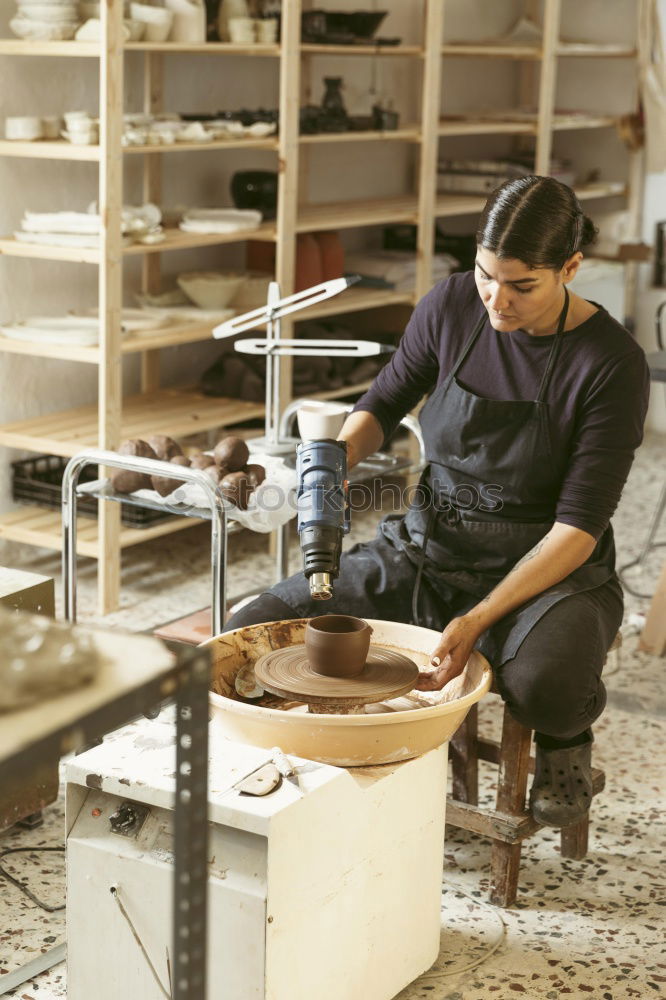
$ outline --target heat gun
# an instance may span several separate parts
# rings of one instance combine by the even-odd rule
[[[349,531],[350,519],[347,498],[347,442],[326,439],[303,442],[297,448],[298,503],[298,529],[305,574],[309,581],[312,599],[325,600],[332,598],[332,581],[338,577],[343,535]]]

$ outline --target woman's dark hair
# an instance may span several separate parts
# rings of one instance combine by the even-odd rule
[[[582,247],[594,242],[598,232],[591,220],[585,215],[572,189],[551,177],[531,175],[506,182],[493,192],[483,210],[476,233],[477,245],[492,252],[501,259],[517,259],[531,268],[547,268],[559,270],[570,257]]]

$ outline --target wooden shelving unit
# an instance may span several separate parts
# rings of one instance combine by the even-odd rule
[[[462,136],[513,136],[522,143],[534,141],[534,172],[548,173],[554,132],[569,129],[588,130],[614,127],[611,115],[592,115],[572,121],[553,112],[558,57],[635,58],[633,46],[564,43],[559,41],[560,0],[545,0],[543,38],[539,46],[444,44],[447,0],[423,0],[423,18],[419,44],[345,46],[300,44],[301,10],[310,0],[284,2],[281,44],[243,46],[221,43],[201,45],[122,43],[122,2],[102,4],[103,43],[0,41],[0,56],[98,59],[100,89],[100,146],[75,146],[63,141],[17,143],[0,140],[0,156],[22,159],[89,161],[99,170],[99,210],[107,222],[98,248],[53,247],[22,243],[9,236],[0,239],[0,255],[36,260],[83,263],[98,267],[101,338],[98,346],[31,343],[0,336],[0,352],[95,365],[99,372],[98,404],[13,422],[0,427],[0,445],[69,457],[85,447],[116,448],[121,439],[162,432],[179,437],[262,416],[263,405],[206,397],[194,389],[164,389],[159,382],[159,352],[166,348],[209,340],[213,323],[180,323],[140,334],[121,336],[122,268],[124,258],[140,258],[144,292],[159,291],[161,254],[253,239],[276,243],[276,277],[285,295],[294,290],[296,235],[313,231],[408,223],[417,228],[417,273],[413,292],[354,288],[299,315],[299,321],[414,304],[432,285],[433,227],[436,219],[477,215],[486,199],[462,194],[436,194],[437,164],[441,141]],[[164,55],[186,53],[217,58],[278,60],[280,135],[161,146],[121,146],[125,52],[143,60],[144,112],[162,111]],[[168,229],[163,243],[123,245],[120,229],[123,159],[141,157],[145,199],[161,203],[161,172],[171,154],[207,152],[223,157],[225,150],[272,150],[279,164],[278,218],[252,232],[204,236]],[[421,116],[394,131],[299,135],[299,107],[305,94],[304,73],[321,56],[350,59],[410,60],[420,80]],[[311,151],[337,143],[350,148],[367,142],[393,150],[396,142],[411,144],[416,151],[413,189],[400,197],[310,204],[302,198]],[[458,120],[441,120],[440,98],[443,68],[450,59],[501,59],[521,62],[526,72],[540,72],[537,121],[484,120],[471,116]],[[99,561],[99,609],[104,614],[117,605],[121,548],[192,526],[193,519],[175,518],[144,530],[121,527],[118,505],[100,503],[99,521],[80,519],[78,551]],[[56,549],[60,547],[59,513],[23,506],[0,518],[0,538]],[[123,400],[121,390],[121,358],[129,354],[141,355],[141,392]],[[577,195],[587,200],[625,195],[625,180],[581,186]],[[365,382],[318,394],[324,399],[360,393],[371,383]],[[291,366],[286,360],[281,402],[286,403],[291,393]],[[283,335],[292,336],[298,325],[284,321]]]

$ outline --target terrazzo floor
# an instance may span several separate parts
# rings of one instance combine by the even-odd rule
[[[500,1000],[520,995],[529,1000],[556,1000],[561,997],[621,1000],[666,995],[666,953],[661,917],[664,907],[663,846],[666,841],[662,796],[665,783],[663,660],[640,652],[631,615],[646,610],[648,602],[627,594],[623,645],[619,658],[607,666],[608,707],[595,727],[595,764],[606,771],[606,789],[593,803],[589,854],[582,862],[560,859],[558,832],[545,830],[525,842],[517,904],[506,911],[487,904],[490,842],[466,832],[447,828],[442,905],[442,947],[436,966],[400,994],[396,1000]],[[121,609],[103,622],[141,631],[209,604],[207,529],[195,528],[162,542],[150,542],[124,554]],[[652,434],[640,449],[615,521],[619,565],[636,555],[658,496],[665,467],[666,439]],[[63,914],[46,914],[24,899],[13,885],[4,883],[0,900],[0,991],[4,972],[18,964],[18,953],[28,958],[62,939]],[[230,593],[238,593],[272,577],[272,561],[264,538],[246,532],[229,540]],[[59,855],[22,855],[14,864],[49,903],[63,898],[63,868]],[[45,825],[36,831],[10,830],[0,837],[0,851],[10,847],[62,843],[62,801],[45,810]],[[59,1000],[67,995],[65,964],[60,964],[6,994],[29,1000]],[[79,585],[79,620],[96,623],[93,562],[81,562]],[[23,568],[59,577],[58,560],[51,554],[25,548],[19,562]],[[489,696],[481,705],[480,723],[495,736],[500,717],[498,699]],[[374,516],[357,516],[349,544],[374,535]],[[481,802],[492,802],[494,768],[481,764]],[[656,552],[638,589],[654,587],[664,551]],[[293,547],[292,570],[298,567],[298,550]]]

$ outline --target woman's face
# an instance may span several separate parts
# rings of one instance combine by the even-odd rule
[[[577,270],[583,254],[575,253],[560,271],[547,268],[532,269],[518,259],[500,259],[493,252],[481,247],[477,247],[475,270],[475,279],[478,292],[488,313],[491,324],[498,332],[510,332],[521,328],[538,336],[553,332],[563,304],[563,285],[572,279]]]

